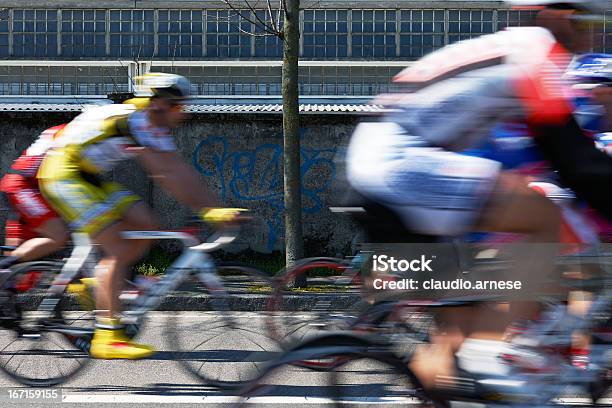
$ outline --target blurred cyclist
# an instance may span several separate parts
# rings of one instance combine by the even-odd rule
[[[118,316],[119,308],[118,295],[123,285],[127,268],[143,255],[150,245],[148,240],[123,240],[121,233],[127,230],[149,230],[157,227],[149,208],[134,194],[116,183],[101,180],[99,176],[115,167],[122,160],[137,157],[141,164],[156,181],[176,198],[202,216],[203,220],[219,222],[232,221],[237,210],[214,208],[213,196],[201,183],[197,174],[178,154],[170,131],[184,121],[183,102],[190,93],[190,82],[185,78],[174,74],[147,74],[140,79],[139,90],[148,94],[149,100],[137,99],[134,104],[109,105],[90,109],[78,116],[65,127],[60,144],[45,156],[38,175],[42,193],[73,230],[88,234],[102,249],[103,255],[96,269],[98,284],[96,291],[96,328],[90,351],[93,357],[109,359],[119,358],[136,359],[149,356],[154,352],[151,347],[132,342],[126,337]]]
[[[568,86],[563,76],[575,53],[589,51],[591,44],[590,26],[584,23],[600,19],[606,7],[606,1],[567,1],[527,0],[520,4],[543,6],[534,19],[534,27],[518,27],[448,46],[423,58],[399,74],[395,79],[408,87],[409,91],[396,99],[393,111],[380,123],[359,125],[352,138],[347,157],[349,183],[361,194],[390,208],[400,216],[406,228],[421,234],[452,236],[470,231],[507,232],[525,234],[529,242],[554,243],[559,241],[560,211],[552,202],[530,189],[524,177],[502,171],[500,163],[486,158],[463,155],[462,151],[476,145],[491,134],[492,128],[501,122],[525,123],[533,134],[551,139],[565,133],[591,144],[589,154],[603,156],[584,135],[572,116],[574,107],[568,96]],[[435,339],[434,350],[424,349],[416,354],[412,367],[426,387],[435,387],[437,378],[452,378],[455,369],[452,354],[461,344],[465,335],[480,339],[499,340],[505,326],[514,316],[504,317],[498,313],[485,311],[478,315],[454,312],[456,323],[463,328],[460,333],[448,333]],[[535,270],[543,276],[552,268],[554,245],[549,252],[526,253],[518,259],[515,278],[525,281]],[[565,166],[561,175],[573,177],[569,186],[595,206],[612,214],[612,208],[599,198],[605,189],[595,193],[590,178],[572,176],[577,166]],[[570,151],[566,151],[566,160],[580,160]],[[514,318],[530,311],[517,308]],[[552,163],[558,168],[561,160],[560,156]]]
[[[0,190],[5,194],[14,213],[14,217],[6,222],[6,245],[18,246],[10,255],[0,260],[0,270],[5,270],[16,263],[35,260],[50,254],[62,248],[67,243],[68,231],[60,217],[43,198],[40,192],[36,175],[45,153],[50,149],[65,125],[60,125],[48,129],[42,132],[33,144],[25,150],[19,158],[14,161],[6,175],[0,181]]]

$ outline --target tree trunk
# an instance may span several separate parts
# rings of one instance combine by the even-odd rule
[[[302,214],[299,124],[299,91],[298,87],[299,29],[299,0],[287,0],[284,21],[282,81],[283,111],[284,168],[285,237],[286,259],[287,267],[291,266],[295,261],[303,257]]]

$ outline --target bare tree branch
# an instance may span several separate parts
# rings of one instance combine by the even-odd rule
[[[275,20],[273,16],[272,9],[271,5],[270,0],[266,0],[267,2],[268,11],[270,20],[272,25],[272,27],[275,31],[279,31],[277,26],[276,25]]]
[[[267,35],[274,35],[278,36],[280,33],[272,27],[271,27],[263,21],[261,19],[257,14],[255,8],[246,0],[244,1],[247,5],[249,10],[252,11],[255,17],[256,21],[242,13],[242,12],[228,0],[223,0],[224,3],[235,13],[241,18],[246,21],[252,24],[261,28],[265,32],[264,36]],[[240,27],[240,23],[238,23],[238,29],[246,34],[252,35],[256,37],[263,36],[259,34],[251,33],[247,32]],[[229,16],[228,19],[229,22]]]
[[[173,51],[172,62],[172,66],[171,64],[173,71],[174,69],[174,65],[176,54],[177,49],[178,45],[178,38],[175,38],[173,46]]]
[[[267,32],[262,34],[250,32],[242,29],[243,28],[238,27],[239,31],[245,34],[255,37],[266,37],[272,35],[277,36],[277,33],[271,33]]]
[[[279,32],[272,26],[271,28],[268,24],[268,23],[261,19],[257,13],[257,11],[254,6],[251,5],[248,0],[244,0],[248,7],[253,13],[253,14],[257,20],[261,24],[262,28],[267,28],[265,29],[275,32]]]
[[[254,13],[253,14],[259,23],[260,24],[265,27],[268,27],[268,24],[260,18],[256,11],[257,11],[254,6],[251,5],[248,0],[244,0],[249,10],[250,10]]]
[[[229,1],[225,0],[223,0],[224,3],[229,6],[232,11],[234,12],[241,18],[252,24],[259,24],[259,23],[254,21],[249,17],[245,16],[241,11],[232,5]],[[230,21],[228,16],[228,22]]]
[[[236,27],[241,33],[256,37],[263,37],[273,35],[277,37],[279,33],[268,30],[262,29],[265,32],[262,34],[247,31],[241,28],[240,22],[236,23],[231,21],[230,17],[225,18],[221,17],[217,17],[216,20],[219,21],[227,22],[232,25],[236,26]],[[256,22],[242,14],[238,12],[235,13],[249,23],[260,27],[260,25]]]
[[[280,0],[279,2],[279,6],[277,12],[277,25],[279,32],[282,32],[281,25],[282,6],[282,2]]]

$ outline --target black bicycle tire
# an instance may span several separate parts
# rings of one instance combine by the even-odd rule
[[[83,370],[89,361],[89,359],[83,359],[84,363],[76,365],[76,368],[66,374],[60,373],[60,376],[48,378],[37,378],[37,379],[25,377],[9,371],[0,360],[0,370],[15,382],[32,387],[52,387],[63,383],[73,378]],[[63,264],[60,262],[41,260],[43,261],[37,261],[21,263],[16,265],[11,268],[12,272],[5,282],[9,282],[17,276],[36,267],[59,271]],[[64,319],[61,315],[62,307],[66,301],[65,295],[57,305],[56,318]],[[70,339],[67,339],[81,352],[85,352]]]
[[[376,336],[359,334],[348,332],[328,332],[315,335],[310,338],[295,344],[278,358],[268,364],[264,371],[240,389],[237,394],[244,401],[252,396],[252,392],[256,392],[260,388],[259,384],[275,371],[286,365],[294,365],[305,358],[311,359],[337,357],[341,356],[345,359],[350,359],[355,357],[375,355],[380,358],[393,364],[407,374],[418,389],[422,389],[420,382],[405,363],[389,349],[386,342]],[[335,387],[333,369],[330,374],[332,388]]]
[[[196,370],[184,356],[190,351],[180,349],[182,342],[181,338],[178,334],[182,331],[176,327],[180,319],[176,318],[168,318],[166,326],[166,338],[169,345],[179,349],[171,351],[173,360],[178,361],[181,366],[192,376],[205,384],[224,389],[236,389],[249,380],[239,381],[227,381],[217,379],[203,373],[201,369]],[[239,264],[222,263],[217,269],[229,268],[242,270],[243,272],[248,271],[249,274],[254,276],[258,279],[268,282],[272,288],[272,281],[269,275],[253,267],[247,265]],[[224,298],[218,299],[217,306],[214,310],[226,321],[230,321],[229,312],[231,312],[231,306],[228,297]],[[244,330],[238,327],[236,330]],[[246,333],[250,330],[244,329]]]

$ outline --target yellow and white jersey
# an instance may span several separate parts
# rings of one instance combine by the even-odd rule
[[[80,171],[91,174],[99,174],[109,171],[121,161],[132,158],[134,154],[132,147],[147,147],[161,151],[175,151],[176,147],[168,129],[153,126],[148,119],[146,111],[138,110],[134,105],[126,104],[115,104],[89,108],[79,115],[64,128],[61,140],[54,146],[54,150],[48,154],[49,158],[39,173],[39,178],[50,178],[60,177],[64,174]]]

